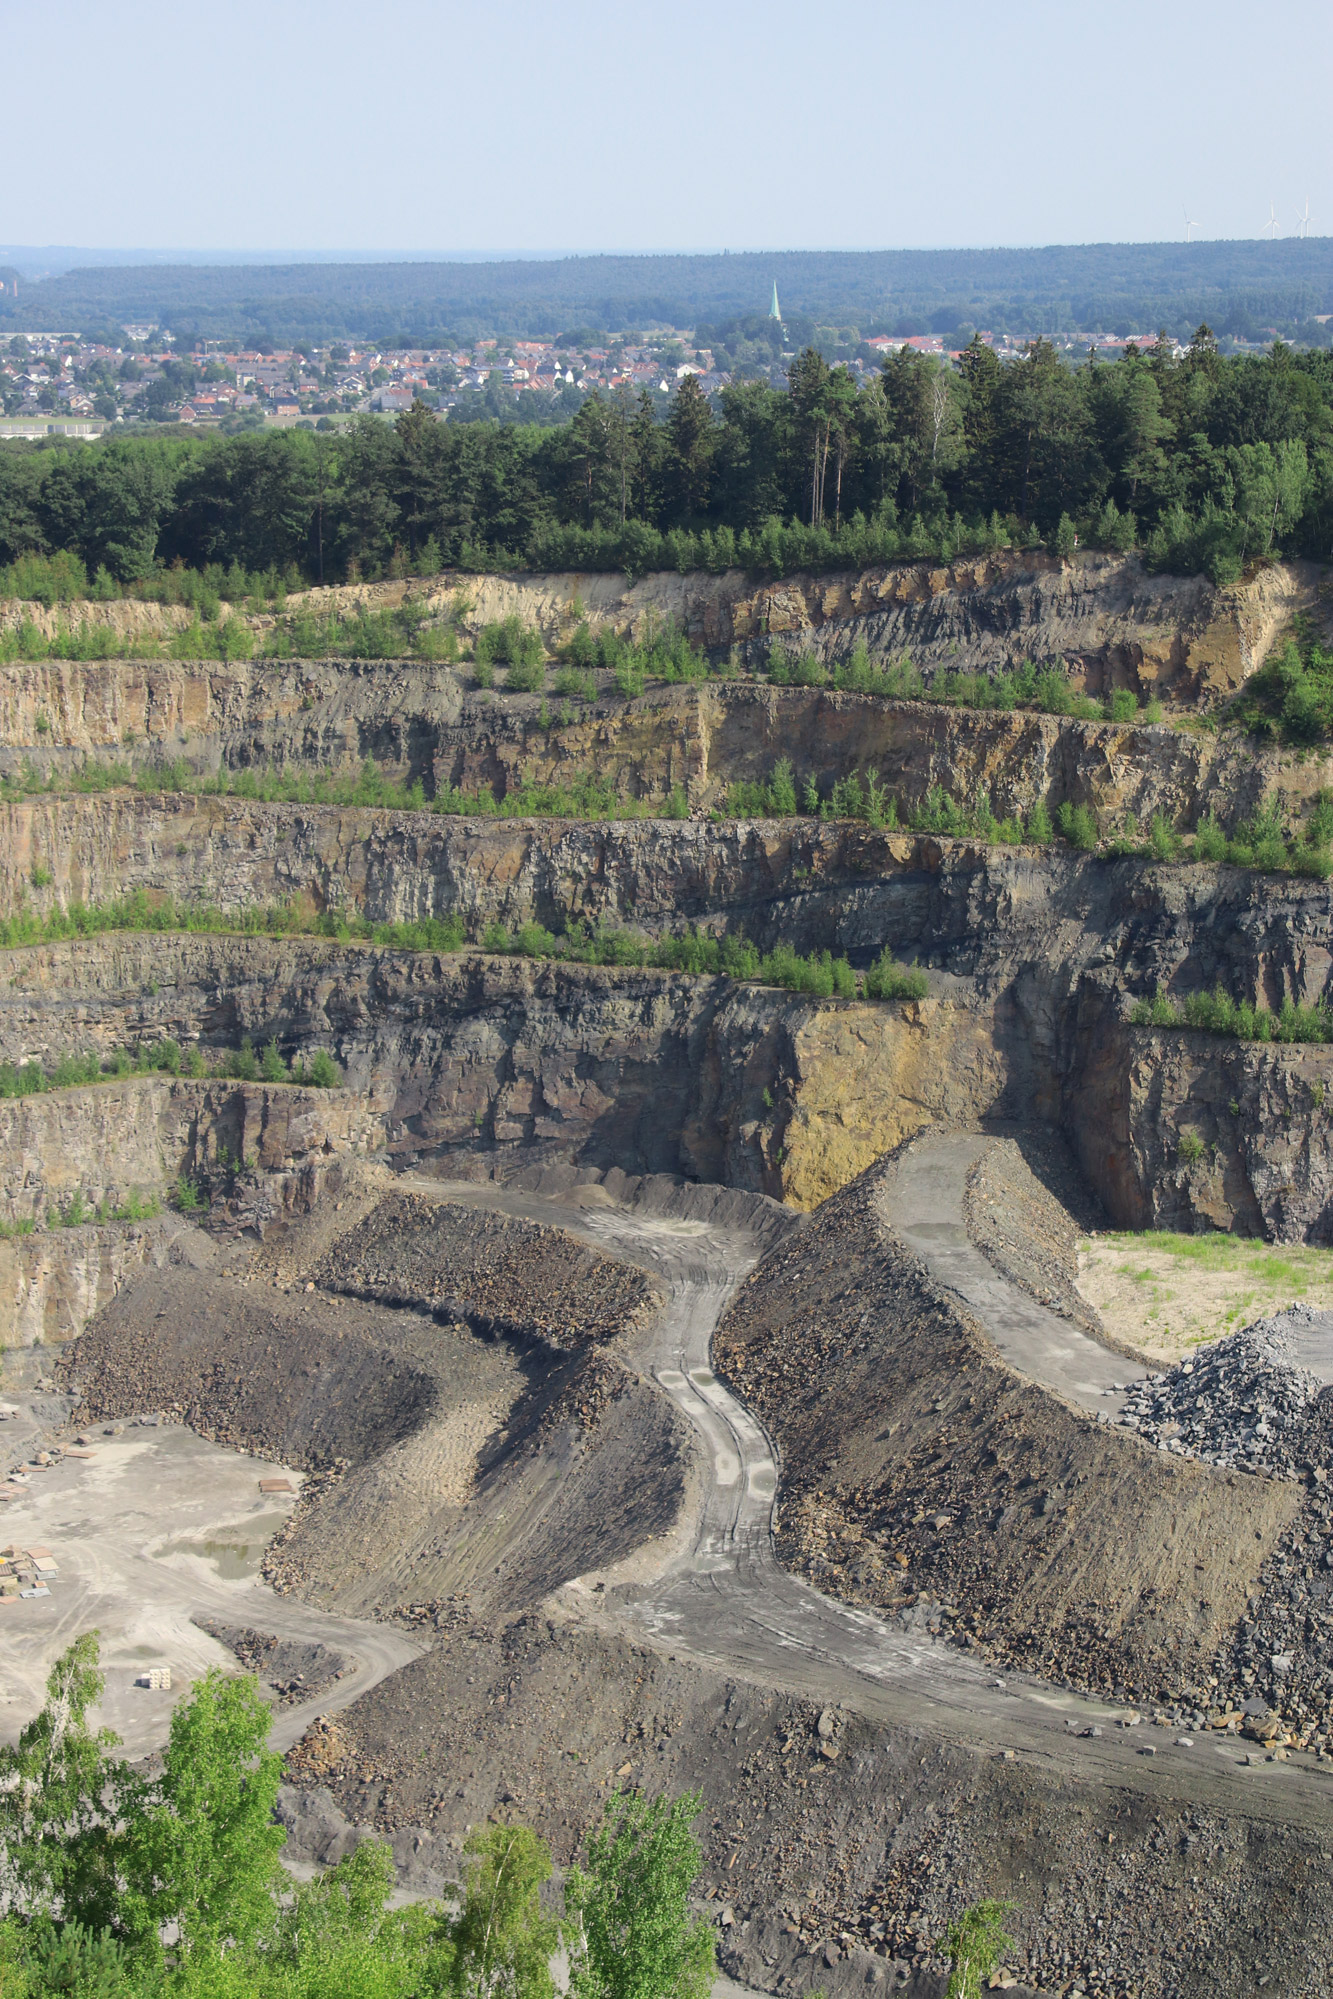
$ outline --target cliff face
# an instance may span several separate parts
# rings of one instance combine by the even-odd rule
[[[673,1172],[813,1204],[903,1134],[935,1115],[973,1121],[1003,1098],[1009,1063],[992,1052],[987,1019],[959,1006],[842,1004],[829,1008],[786,992],[662,973],[384,950],[307,940],[119,936],[13,954],[22,985],[0,993],[0,1059],[57,1055],[70,1047],[117,1048],[165,1036],[226,1044],[276,1037],[286,1049],[330,1046],[347,1073],[347,1092],[308,1093],[327,1121],[343,1117],[349,1130],[330,1132],[333,1147],[373,1151],[393,1166],[470,1177],[504,1176],[549,1158],[631,1173]],[[237,1086],[219,1085],[207,1144],[177,1117],[165,1139],[158,1109],[142,1108],[139,1149],[208,1166],[220,1145],[233,1160],[257,1150],[261,1167],[271,1162],[251,1122],[234,1129]],[[51,1147],[93,1149],[90,1116],[107,1125],[103,1156],[128,1112],[111,1110],[112,1086],[29,1101],[48,1106],[91,1095],[109,1108],[66,1114],[83,1121]],[[147,1083],[175,1103],[203,1085]],[[844,1066],[854,1048],[862,1068],[854,1089]],[[101,1189],[85,1170],[81,1183],[94,1199]],[[271,1091],[280,1103],[304,1093]],[[115,1156],[133,1155],[128,1136]]]
[[[541,728],[535,697],[478,710],[470,700],[459,722],[440,731],[434,766],[435,783],[471,791],[488,782],[500,797],[520,781],[559,782],[593,769],[624,798],[663,798],[679,784],[697,809],[720,805],[732,783],[767,779],[779,757],[789,759],[798,787],[812,778],[827,797],[836,779],[873,770],[904,814],[920,807],[932,786],[969,805],[986,793],[996,815],[1027,814],[1037,802],[1088,804],[1111,826],[1131,812],[1144,822],[1160,810],[1171,824],[1190,829],[1209,810],[1228,826],[1251,813],[1270,790],[1298,809],[1333,778],[1333,759],[1318,753],[1301,756],[1177,728],[1078,722],[1039,714],[964,709],[818,690],[713,683],[668,689],[629,703],[603,704],[559,727]]]
[[[89,1206],[122,1204],[130,1194],[159,1194],[180,1175],[224,1171],[226,1164],[279,1178],[310,1170],[332,1155],[371,1151],[379,1139],[378,1125],[356,1092],[152,1074],[0,1101],[0,1221],[41,1220],[80,1192]],[[70,1046],[106,1045],[107,1022],[87,1006]],[[185,1009],[167,1018],[186,1023]]]
[[[12,663],[0,671],[0,776],[29,765],[43,772],[78,766],[89,760],[147,767],[178,756],[198,771],[288,760],[339,769],[370,756],[411,776],[428,774],[435,733],[459,715],[461,696],[456,676],[447,668],[412,662],[276,661],[184,663],[161,661],[49,661]]]
[[[942,668],[987,671],[1022,661],[1063,658],[1093,693],[1118,685],[1187,702],[1229,693],[1263,660],[1274,639],[1297,611],[1317,611],[1318,569],[1304,564],[1274,565],[1232,589],[1220,591],[1202,579],[1148,575],[1137,558],[1087,552],[1065,562],[1042,552],[1003,551],[950,564],[898,564],[851,572],[759,579],[737,569],[720,574],[656,572],[631,583],[621,575],[508,573],[486,576],[452,575],[424,584],[390,584],[311,593],[311,604],[394,603],[411,593],[437,611],[452,609],[466,634],[488,621],[515,613],[540,629],[549,647],[559,645],[579,616],[642,636],[670,619],[709,651],[765,652],[772,637],[830,660],[845,656],[859,637],[876,657],[910,656],[928,676]]]
[[[1094,693],[1121,685],[1187,702],[1227,694],[1261,663],[1275,637],[1299,610],[1321,615],[1314,565],[1277,563],[1227,591],[1198,577],[1150,576],[1136,557],[1086,552],[1064,561],[1040,551],[1001,551],[948,564],[910,563],[765,580],[740,572],[654,572],[631,582],[621,574],[449,573],[427,580],[311,590],[292,602],[319,614],[395,607],[409,597],[433,615],[450,614],[466,637],[490,621],[516,614],[539,629],[554,651],[580,618],[642,637],[671,621],[714,654],[736,647],[762,657],[773,638],[828,659],[844,657],[859,638],[877,658],[909,654],[927,676],[942,668],[989,671],[1021,661],[1063,659]],[[55,609],[0,600],[0,630],[28,621],[52,637],[63,626],[97,625],[156,648],[190,621],[186,609],[133,602],[72,604]],[[257,637],[273,625],[271,615],[241,615]]]
[[[801,946],[816,947],[836,916],[842,942],[869,954],[883,942],[935,964],[932,996],[919,1003],[822,1002],[720,979],[490,957],[405,952],[324,940],[120,935],[11,953],[15,984],[0,991],[0,1060],[131,1045],[163,1035],[227,1046],[276,1037],[286,1053],[326,1046],[345,1068],[349,1092],[311,1096],[338,1152],[346,1144],[401,1168],[466,1177],[508,1176],[547,1159],[627,1172],[675,1172],[814,1206],[924,1123],[1036,1118],[1063,1126],[1111,1216],[1125,1225],[1230,1226],[1319,1241],[1333,1239],[1333,1126],[1321,1106],[1333,1083],[1333,1047],[1248,1048],[1199,1034],[1156,1034],[1127,1025],[1128,994],[1227,974],[1269,999],[1319,997],[1330,985],[1328,892],[1306,883],[1269,902],[1253,877],[1200,868],[1186,898],[1170,870],[1003,855],[1003,862],[936,849],[857,895],[835,890],[792,924]],[[320,1148],[229,1126],[218,1111],[215,1142],[236,1159],[257,1148],[290,1174]],[[1211,1147],[1207,1166],[1180,1158],[1186,1130]],[[76,1158],[87,1139],[68,1133],[59,1141]]]
[[[1042,554],[1009,553],[943,568],[915,565],[762,582],[738,572],[642,577],[508,574],[308,593],[314,610],[389,605],[410,594],[429,612],[454,614],[465,639],[491,620],[513,614],[538,627],[553,654],[567,641],[579,617],[642,637],[671,621],[716,655],[736,648],[754,663],[775,640],[835,662],[862,641],[876,659],[910,656],[929,680],[942,669],[990,672],[1027,660],[1060,661],[1094,694],[1123,686],[1173,702],[1209,704],[1241,686],[1298,612],[1329,622],[1315,567],[1278,564],[1226,592],[1199,578],[1149,577],[1135,559],[1088,554],[1065,564]],[[462,773],[484,765],[492,726],[499,744],[512,743],[514,714],[531,730],[539,702],[513,696],[494,706],[464,696],[452,670],[410,661],[176,662],[157,660],[17,662],[0,673],[0,774],[27,761],[44,770],[99,757],[143,765],[176,755],[207,771],[263,760],[343,765],[369,755],[414,775]],[[806,753],[810,768],[851,769],[836,717],[850,714],[853,740],[864,726],[865,708],[806,702],[759,711],[714,686],[712,707],[609,701],[592,724],[640,793],[696,777],[745,775],[740,761],[772,758],[774,736],[812,711],[830,743]],[[150,604],[71,605],[57,611],[0,603],[0,627],[23,616],[53,633],[58,623],[90,623],[160,641],[186,614]],[[1032,783],[1050,757],[1049,730],[1013,751]],[[865,759],[893,759],[901,732],[924,724],[883,724]],[[740,739],[729,743],[724,722],[734,710]],[[934,774],[949,783],[940,741]],[[471,764],[464,752],[469,733],[478,739]],[[914,750],[904,745],[904,770],[914,767]],[[646,757],[636,771],[635,743]]]
[[[61,1224],[76,1193],[88,1208],[122,1205],[132,1194],[164,1201],[179,1175],[210,1178],[224,1198],[218,1220],[259,1226],[278,1214],[303,1212],[337,1183],[348,1161],[377,1149],[383,1134],[357,1093],[150,1075],[0,1102],[0,1222],[36,1222],[35,1234],[0,1236],[0,1349],[6,1349],[6,1380],[24,1382],[41,1368],[40,1349],[76,1336],[91,1315],[114,1296],[128,1276],[145,1266],[180,1257],[188,1229],[170,1212],[142,1222]],[[224,1191],[237,1174],[242,1180],[228,1201]]]

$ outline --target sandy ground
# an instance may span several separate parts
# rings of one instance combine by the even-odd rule
[[[352,1670],[317,1704],[324,1712],[341,1705],[420,1650],[402,1634],[328,1615],[278,1597],[256,1580],[262,1552],[294,1503],[300,1473],[205,1441],[179,1426],[129,1427],[118,1436],[98,1435],[89,1460],[69,1460],[31,1475],[30,1488],[0,1513],[2,1542],[48,1548],[60,1567],[49,1596],[0,1602],[0,1738],[13,1740],[41,1703],[46,1675],[57,1654],[88,1629],[99,1631],[106,1690],[98,1718],[121,1736],[129,1754],[142,1756],[165,1742],[171,1710],[190,1683],[213,1665],[235,1672],[235,1656],[190,1621],[198,1613],[286,1635],[323,1640],[348,1658]],[[284,1709],[273,1739],[294,1740],[311,1718],[303,1704]],[[136,1687],[136,1677],[157,1664],[171,1667],[171,1691]],[[291,1496],[260,1495],[259,1479],[286,1476],[295,1490]]]
[[[1211,1342],[1299,1300],[1321,1310],[1333,1310],[1333,1250],[1276,1244],[1220,1233],[1199,1236],[1149,1232],[1097,1234],[1080,1242],[1079,1290],[1100,1315],[1110,1337],[1138,1350],[1148,1362],[1176,1362],[1187,1350]]]

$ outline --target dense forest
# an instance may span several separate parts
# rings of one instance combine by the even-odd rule
[[[975,327],[1030,336],[1071,331],[1144,332],[1164,326],[1181,338],[1205,317],[1221,332],[1255,339],[1271,328],[1312,339],[1325,337],[1314,316],[1333,311],[1333,239],[1290,239],[1001,249],[569,257],[504,261],[140,266],[72,269],[0,297],[0,332],[55,327],[94,331],[142,321],[171,327],[179,338],[361,340],[438,344],[490,334],[550,335],[582,321],[615,333],[653,322],[684,326],[765,310],[775,281],[785,310],[828,324],[855,323],[862,332],[948,332]]]
[[[1071,371],[1043,339],[1006,365],[975,340],[955,368],[905,348],[866,383],[807,349],[792,365],[785,390],[750,381],[723,390],[716,410],[687,375],[660,422],[649,399],[592,397],[559,429],[495,423],[449,424],[418,404],[391,425],[366,417],[345,433],[301,431],[204,438],[177,432],[54,449],[0,448],[0,562],[11,566],[7,589],[22,595],[21,559],[63,553],[64,594],[150,590],[163,573],[210,571],[216,588],[233,597],[254,573],[323,581],[433,573],[444,566],[629,569],[747,566],[760,571],[938,557],[1000,545],[1142,547],[1151,565],[1233,579],[1247,561],[1283,552],[1327,559],[1333,551],[1333,355],[1274,347],[1263,357],[1224,359],[1204,326],[1178,361],[1168,342]]]

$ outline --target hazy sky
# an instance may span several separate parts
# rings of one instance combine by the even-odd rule
[[[1333,234],[1333,161],[1327,103],[1333,23],[1329,0],[1217,0],[1207,9],[1134,0],[1094,6],[1038,0],[844,0],[838,5],[685,0],[652,8],[594,0],[384,0],[372,7],[339,0],[188,0],[168,10],[144,0],[70,0],[54,9],[5,6],[4,174],[0,186],[0,242],[43,244],[406,250],[841,247],[1018,244],[1181,237],[1186,207],[1203,236],[1257,236],[1275,203],[1280,234],[1291,234],[1308,196],[1314,234]]]

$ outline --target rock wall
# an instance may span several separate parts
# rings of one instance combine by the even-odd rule
[[[986,793],[997,815],[1028,814],[1036,803],[1089,805],[1110,830],[1132,813],[1145,823],[1156,811],[1184,830],[1210,811],[1230,828],[1271,793],[1297,817],[1333,778],[1333,756],[1295,753],[1177,727],[1077,722],[1052,716],[967,709],[749,682],[706,683],[658,690],[633,701],[599,700],[562,723],[536,695],[482,703],[443,668],[306,664],[257,670],[42,663],[0,673],[0,776],[29,765],[45,772],[110,761],[147,769],[177,757],[202,774],[272,763],[347,772],[370,756],[400,778],[473,793],[488,784],[501,800],[524,779],[559,784],[594,772],[625,800],[661,801],[679,785],[698,815],[723,806],[731,784],[767,780],[780,757],[789,760],[799,786],[812,779],[826,797],[837,779],[874,772],[904,817],[919,809],[932,786],[969,805]],[[32,801],[58,813],[103,799]],[[43,734],[36,718],[55,712],[58,726]],[[189,805],[177,794],[167,808]]]
[[[111,1049],[163,1037],[233,1046],[247,1033],[257,1045],[275,1036],[285,1052],[330,1046],[345,1070],[348,1091],[308,1094],[319,1115],[346,1115],[352,1131],[335,1145],[376,1152],[394,1166],[471,1177],[509,1176],[551,1159],[626,1173],[677,1173],[810,1205],[930,1116],[968,1121],[1007,1106],[1008,1060],[990,1047],[985,1016],[952,1004],[818,1003],[787,992],[658,972],[396,951],[320,940],[122,934],[15,953],[21,984],[0,990],[0,1061],[38,1052],[52,1060],[71,1046]],[[183,1100],[173,1128],[190,1169],[209,1167],[219,1144],[233,1160],[257,1152],[261,1168],[303,1158],[258,1129],[251,1093],[232,1086],[204,1136],[192,1138]],[[275,1106],[304,1093],[275,1090]]]
[[[780,757],[789,760],[798,787],[811,778],[826,797],[837,779],[874,771],[904,817],[921,806],[932,787],[971,805],[985,792],[996,815],[1027,814],[1037,802],[1086,804],[1111,828],[1132,812],[1144,823],[1159,811],[1175,826],[1190,829],[1209,811],[1229,827],[1250,814],[1270,791],[1296,812],[1333,780],[1333,757],[1258,749],[1252,742],[1160,725],[1086,723],[1020,711],[972,710],[844,693],[743,682],[672,687],[628,703],[600,704],[561,727],[541,728],[536,697],[519,698],[478,711],[470,700],[458,723],[440,731],[434,784],[474,792],[487,783],[501,799],[523,779],[556,784],[593,770],[624,798],[663,799],[678,784],[700,810],[721,806],[732,783],[767,780]]]
[[[834,660],[863,638],[873,656],[897,657],[906,651],[928,676],[942,668],[990,671],[1030,658],[1064,659],[1094,693],[1119,685],[1187,702],[1231,693],[1264,658],[1274,639],[1297,612],[1319,611],[1317,565],[1275,564],[1229,590],[1218,590],[1201,577],[1149,576],[1137,557],[1085,552],[1065,561],[1040,551],[1000,551],[947,564],[908,563],[837,573],[760,578],[735,569],[722,574],[655,572],[630,583],[623,575],[506,573],[486,576],[455,574],[428,581],[310,592],[311,608],[388,605],[412,595],[437,613],[449,610],[465,635],[489,621],[515,613],[538,628],[552,651],[566,638],[579,617],[643,637],[669,619],[715,654],[734,647],[762,657],[773,639]]]
[[[1164,1033],[1106,1020],[1104,1032],[1087,1037],[1087,1058],[1070,1093],[1068,1124],[1082,1164],[1120,1226],[1191,1231],[1214,1228],[1281,1241],[1333,1244],[1333,1051],[1328,1045],[1243,1045],[1197,1031]]]
[[[254,1163],[251,1170],[266,1175],[294,1174],[332,1156],[373,1149],[379,1127],[357,1092],[220,1080],[196,1080],[156,1074],[0,1101],[0,1220],[44,1220],[49,1208],[66,1204],[77,1189],[89,1205],[122,1203],[132,1194],[160,1194],[180,1173],[217,1172],[225,1161]],[[94,1028],[83,1044],[102,1040]]]
[[[78,1336],[89,1319],[114,1297],[128,1277],[167,1254],[180,1225],[173,1216],[140,1223],[46,1229],[32,1235],[0,1238],[0,1377],[9,1387],[30,1386],[48,1363],[48,1350]]]
[[[151,768],[166,759],[180,758],[199,772],[259,763],[298,761],[338,769],[372,757],[410,776],[429,774],[436,732],[460,714],[460,685],[450,668],[409,661],[172,662],[119,660],[95,662],[49,661],[12,663],[0,668],[0,776],[31,767],[43,772],[80,767],[88,761]]]
[[[381,1127],[357,1093],[151,1075],[0,1102],[0,1222],[34,1222],[35,1233],[0,1236],[0,1348],[9,1349],[8,1372],[17,1379],[23,1374],[23,1351],[75,1338],[90,1317],[116,1295],[128,1275],[170,1256],[184,1224],[169,1212],[147,1221],[64,1226],[57,1220],[77,1191],[91,1210],[103,1202],[115,1208],[133,1194],[163,1201],[181,1173],[216,1188],[218,1225],[244,1223],[261,1230],[274,1216],[306,1212],[324,1191],[333,1190],[348,1162],[379,1147]]]
[[[1324,1240],[1333,1167],[1333,1126],[1320,1101],[1333,1084],[1333,1047],[1247,1048],[1206,1036],[1130,1029],[1129,1001],[1159,988],[1186,993],[1221,980],[1238,996],[1309,1003],[1333,995],[1333,916],[1324,884],[1207,866],[1173,867],[1001,849],[817,824],[580,826],[430,821],[424,829],[388,815],[347,815],[336,838],[319,817],[315,883],[299,809],[256,807],[228,824],[216,843],[200,842],[200,873],[243,905],[265,881],[322,895],[339,875],[373,916],[438,913],[466,894],[472,919],[678,923],[698,912],[769,943],[844,950],[864,964],[884,948],[932,966],[930,997],[913,1004],[816,1003],[785,992],[649,971],[403,951],[325,940],[119,934],[12,953],[10,985],[0,987],[0,1060],[130,1046],[167,1034],[217,1047],[277,1037],[287,1055],[325,1045],[344,1066],[387,1159],[398,1165],[487,1176],[563,1158],[603,1170],[678,1173],[814,1205],[927,1120],[1036,1119],[1062,1126],[1110,1214],[1126,1225],[1229,1226]],[[1209,1148],[1206,1162],[1181,1159],[1185,1128]]]
[[[1262,661],[1274,639],[1297,612],[1321,613],[1315,564],[1274,564],[1229,590],[1218,590],[1201,577],[1149,576],[1137,557],[1085,551],[1066,561],[1041,551],[1000,551],[947,564],[923,562],[766,579],[743,572],[653,572],[632,582],[618,573],[449,573],[423,581],[314,589],[292,601],[317,614],[393,608],[409,597],[435,616],[450,615],[466,638],[494,619],[516,614],[540,630],[549,650],[556,651],[581,618],[644,638],[669,620],[714,654],[737,648],[763,657],[773,639],[830,659],[844,656],[860,638],[881,658],[908,653],[928,675],[942,668],[993,671],[1024,659],[1064,659],[1095,693],[1117,685],[1188,701],[1228,694]],[[72,604],[55,610],[9,600],[0,602],[0,630],[28,621],[50,636],[63,627],[99,626],[159,644],[189,622],[188,610],[133,602]],[[273,625],[271,615],[243,618],[257,636]]]

